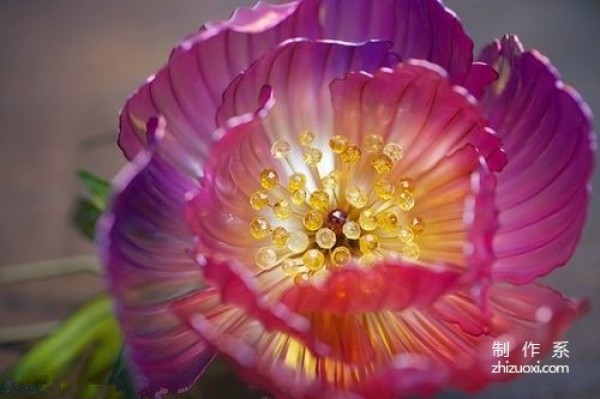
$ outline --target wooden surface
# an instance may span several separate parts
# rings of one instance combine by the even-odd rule
[[[82,167],[110,177],[124,164],[115,143],[118,111],[127,95],[164,62],[173,44],[205,20],[226,17],[235,4],[248,4],[252,1],[226,1],[170,0],[36,1],[4,0],[0,4],[0,115],[2,144],[0,150],[0,265],[93,253],[93,247],[78,236],[68,224],[73,202],[80,190],[74,172]],[[596,113],[600,115],[600,2],[592,0],[455,0],[447,2],[462,18],[467,30],[475,39],[478,47],[504,32],[517,32],[527,46],[541,49],[561,71],[566,82],[578,88]],[[569,332],[571,356],[568,363],[572,369],[568,375],[529,375],[509,384],[496,386],[474,396],[481,399],[522,398],[595,398],[600,390],[600,251],[597,242],[600,231],[600,198],[596,195],[578,252],[568,266],[554,273],[547,281],[574,297],[589,297],[592,301],[592,311]],[[89,296],[102,290],[102,282],[89,274],[11,287],[0,287],[0,327],[62,318]],[[22,350],[22,346],[0,347],[0,370],[5,369]],[[446,393],[443,398],[463,398],[462,394]]]

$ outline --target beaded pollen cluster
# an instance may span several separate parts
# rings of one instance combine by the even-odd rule
[[[334,168],[324,175],[319,172],[318,164],[325,158],[323,152],[313,145],[316,136],[311,132],[303,132],[298,139],[303,163],[307,165],[311,173],[297,173],[289,156],[293,148],[289,141],[279,140],[271,145],[271,156],[286,163],[293,172],[285,178],[273,169],[263,169],[259,177],[261,189],[251,195],[250,204],[257,214],[250,224],[250,233],[257,240],[263,240],[267,244],[258,249],[255,256],[256,265],[263,270],[279,267],[299,284],[308,280],[320,271],[341,267],[351,262],[367,266],[386,256],[407,258],[413,261],[419,259],[420,249],[415,239],[424,230],[424,222],[421,217],[413,215],[415,204],[415,181],[409,177],[393,178],[389,175],[396,163],[402,161],[403,148],[396,143],[386,143],[382,136],[372,134],[367,136],[360,145],[351,144],[345,136],[335,135],[329,140],[328,149],[334,158]]]

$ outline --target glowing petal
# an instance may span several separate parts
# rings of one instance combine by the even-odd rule
[[[548,59],[534,51],[524,51],[516,36],[508,36],[486,48],[481,59],[498,68],[500,79],[487,90],[482,100],[482,106],[502,140],[509,160],[506,170],[498,176],[497,200],[500,226],[494,240],[494,251],[497,258],[492,267],[493,277],[517,283],[525,283],[565,263],[570,257],[579,239],[584,222],[590,194],[589,184],[592,170],[595,145],[595,138],[591,129],[591,115],[588,107],[574,90],[563,83]]]

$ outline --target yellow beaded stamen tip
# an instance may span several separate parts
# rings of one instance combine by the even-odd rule
[[[413,231],[415,235],[417,235],[423,232],[425,226],[422,218],[420,217],[414,217],[410,225],[411,230]]]
[[[335,135],[330,139],[329,144],[330,149],[336,154],[341,154],[348,146],[348,139],[343,136],[339,135]]]
[[[318,211],[314,210],[310,210],[304,215],[303,220],[303,224],[305,228],[309,231],[317,231],[323,226],[324,222],[324,218],[322,213]]]
[[[398,231],[398,237],[401,242],[406,243],[410,243],[413,241],[414,237],[414,233],[412,229],[408,226],[404,225],[403,224]]]
[[[256,239],[260,239],[264,238],[268,236],[270,231],[270,223],[266,218],[262,217],[258,217],[252,221],[250,225],[250,231],[252,236]]]
[[[361,229],[365,230],[366,231],[371,231],[377,228],[377,220],[376,216],[374,212],[369,210],[362,211],[359,217],[359,222]]]
[[[378,249],[379,245],[379,242],[378,237],[372,234],[366,234],[368,235],[361,236],[359,240],[359,247],[362,254],[368,254],[372,253]]]
[[[352,164],[357,163],[360,159],[361,155],[361,151],[359,147],[357,146],[349,146],[343,150],[340,155],[340,158],[343,163]]]
[[[385,200],[389,200],[393,198],[395,193],[396,188],[393,184],[386,180],[381,179],[376,182],[374,189],[375,193],[379,199]]]
[[[347,264],[352,258],[352,253],[346,246],[341,246],[336,248],[331,252],[330,257],[331,262],[337,266],[341,266]]]
[[[413,260],[415,260],[419,258],[420,254],[420,248],[416,243],[412,242],[405,245],[402,249],[402,255],[407,258]]]
[[[282,159],[286,157],[287,157],[291,150],[291,144],[284,140],[276,140],[272,145],[270,151],[273,157],[277,159]]]
[[[312,144],[315,138],[315,134],[310,131],[306,131],[299,135],[298,139],[298,143],[302,146],[308,147]]]
[[[288,187],[291,192],[293,192],[299,189],[303,189],[306,185],[307,179],[306,175],[305,175],[301,173],[295,173],[291,175],[290,175],[288,179]]]
[[[259,210],[266,208],[269,204],[269,198],[267,192],[263,191],[264,190],[259,190],[254,193],[250,198],[250,203],[253,209],[258,211]]]
[[[271,231],[271,239],[275,246],[279,248],[285,248],[288,243],[290,235],[286,228],[280,226],[278,227],[277,227]]]
[[[415,183],[413,179],[411,178],[403,178],[399,180],[398,187],[400,191],[405,191],[410,193],[414,193],[414,189]]]
[[[270,268],[276,265],[277,261],[277,254],[273,249],[264,247],[266,248],[260,248],[257,252],[255,256],[256,265],[261,268],[266,269]]]
[[[262,187],[266,190],[271,190],[275,188],[278,184],[279,182],[279,177],[276,171],[272,169],[264,169],[260,174],[260,183]]]
[[[281,220],[288,219],[292,214],[292,209],[290,203],[286,200],[285,199],[280,201],[273,205],[273,212],[278,219],[283,219]]]
[[[304,153],[303,160],[305,164],[313,166],[316,165],[322,160],[323,154],[319,149],[313,147],[309,147]]]
[[[319,247],[325,249],[329,249],[333,248],[336,243],[336,234],[331,229],[327,228],[322,228],[318,230],[315,236],[315,241]]]
[[[378,227],[385,231],[393,231],[396,227],[398,221],[398,217],[393,212],[389,211],[385,211],[380,213],[376,216]]]
[[[335,173],[338,171],[334,171],[321,179],[321,183],[324,188],[327,189],[333,190],[337,187],[338,183],[338,177],[339,173]]]
[[[266,272],[278,270],[298,284],[309,283],[321,273],[332,272],[351,263],[368,267],[387,256],[399,256],[412,260],[420,258],[420,248],[416,241],[417,236],[424,233],[425,224],[422,218],[411,214],[415,206],[415,181],[407,176],[400,179],[386,176],[403,157],[403,149],[398,143],[386,142],[382,136],[375,134],[364,136],[359,145],[350,142],[346,136],[336,135],[330,138],[327,147],[319,149],[314,132],[306,131],[298,136],[297,144],[282,140],[274,141],[269,149],[272,157],[286,163],[284,170],[291,170],[288,176],[280,176],[275,168],[262,169],[259,176],[260,189],[250,195],[250,205],[257,215],[250,223],[250,235],[257,240],[270,239],[267,246],[258,248],[255,253],[255,264]],[[300,166],[296,157],[289,158],[292,151],[299,151],[301,155]],[[272,214],[266,217],[265,209],[270,208]],[[308,169],[310,174],[297,172]],[[321,163],[326,158],[327,164]]]
[[[311,249],[306,251],[302,257],[302,260],[306,268],[312,271],[317,270],[323,266],[325,262],[325,258],[324,254],[320,251],[316,249]]]
[[[348,221],[343,225],[342,230],[343,233],[345,237],[352,240],[356,240],[360,238],[361,232],[361,228],[359,224],[359,223],[352,221]]]
[[[415,199],[413,195],[408,191],[403,191],[397,195],[396,201],[399,207],[404,211],[408,211],[412,210],[415,204]]]
[[[328,193],[324,191],[320,190],[315,190],[310,196],[309,200],[309,204],[315,209],[322,210],[326,210],[329,206],[330,202],[330,198]]]
[[[383,154],[379,154],[372,158],[371,163],[372,166],[378,174],[380,174],[388,172],[391,170],[393,166],[393,162],[387,155]]]
[[[384,139],[380,135],[374,134],[370,134],[365,136],[362,143],[363,147],[367,153],[377,153],[382,151],[384,147]]]
[[[356,208],[360,209],[366,206],[368,202],[368,198],[367,194],[359,188],[350,188],[346,193],[346,199],[350,205]]]
[[[296,231],[291,233],[290,234],[287,244],[288,249],[293,253],[302,253],[307,249],[310,244],[310,240],[307,234],[301,231]]]
[[[304,203],[305,203],[307,196],[307,191],[303,188],[299,188],[301,189],[294,190],[291,194],[291,198],[292,202],[296,205],[300,205]]]
[[[389,157],[393,162],[396,162],[403,158],[403,149],[399,144],[393,143],[389,143],[384,146],[383,153]]]

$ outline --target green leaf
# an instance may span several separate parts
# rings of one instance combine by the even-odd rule
[[[73,222],[81,234],[82,233],[87,239],[93,240],[97,221],[102,214],[103,210],[94,205],[90,200],[81,198],[76,202],[73,218]]]
[[[12,381],[18,384],[34,384],[44,386],[48,386],[65,383],[70,386],[72,382],[69,378],[73,370],[77,370],[77,383],[84,387],[90,384],[105,384],[109,373],[118,355],[123,343],[118,323],[113,314],[111,302],[108,297],[102,296],[87,303],[64,322],[48,337],[41,341],[22,357],[10,371],[4,386]]]
[[[88,195],[89,201],[99,209],[103,210],[107,204],[111,189],[110,183],[106,180],[97,176],[90,172],[85,170],[79,170],[77,174],[81,182],[84,186]]]
[[[107,205],[111,189],[109,182],[85,170],[79,170],[77,174],[79,178],[86,190],[86,196],[78,199],[75,205],[73,216],[73,221],[78,230],[86,237],[91,240],[94,238],[95,229],[97,221],[105,209]]]

